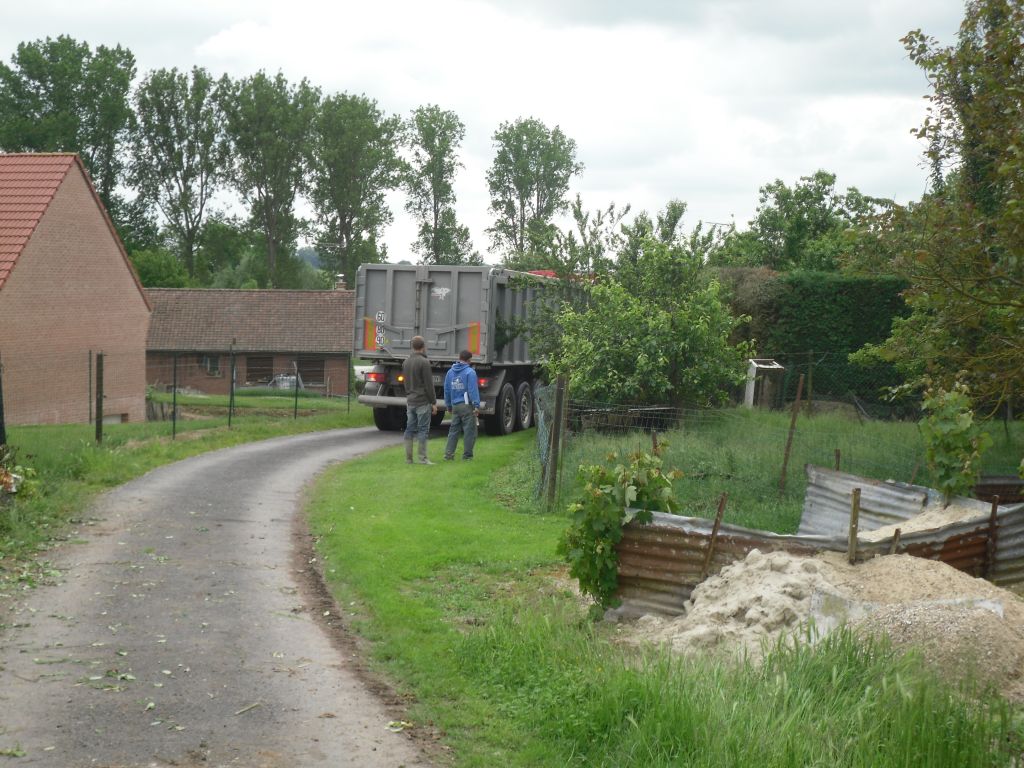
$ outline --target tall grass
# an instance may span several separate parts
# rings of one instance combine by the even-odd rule
[[[867,421],[836,415],[799,416],[786,475],[785,491],[780,493],[780,479],[790,422],[790,414],[741,409],[686,413],[679,427],[658,436],[668,444],[664,454],[665,466],[680,469],[685,475],[675,483],[676,492],[683,504],[683,515],[713,517],[722,492],[730,493],[725,516],[727,522],[783,533],[796,532],[806,489],[805,463],[833,468],[837,448],[840,453],[840,470],[869,477],[927,484],[933,482],[924,461],[924,448],[916,423]],[[575,470],[580,464],[603,463],[610,452],[622,454],[641,448],[651,450],[651,436],[640,432],[610,434],[591,431],[570,435],[563,458],[563,478],[559,491],[559,506],[564,506],[575,492]],[[983,471],[994,474],[1014,474],[1024,451],[1024,424],[1017,422],[1005,429],[1002,423],[989,423],[994,445],[983,458]]]
[[[431,724],[453,749],[455,766],[793,766],[1009,766],[1019,752],[1019,730],[1006,703],[985,691],[956,691],[925,669],[915,657],[902,656],[884,643],[836,633],[814,648],[781,646],[769,651],[763,666],[676,658],[661,650],[629,651],[614,643],[614,629],[587,621],[585,608],[560,580],[554,545],[567,520],[560,514],[539,514],[534,498],[535,435],[522,433],[499,439],[482,438],[475,462],[406,467],[398,450],[388,449],[330,470],[315,489],[311,517],[329,581],[355,628],[372,641],[373,660],[414,702],[409,716],[417,726]]]

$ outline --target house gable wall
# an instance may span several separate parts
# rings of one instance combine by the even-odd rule
[[[134,421],[145,419],[145,345],[150,310],[107,220],[78,164],[73,164],[0,291],[0,352],[2,356],[5,412],[8,424],[87,422],[95,395],[90,382],[90,353],[104,352],[104,415]]]

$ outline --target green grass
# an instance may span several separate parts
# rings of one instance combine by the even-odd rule
[[[738,525],[783,533],[796,532],[806,488],[805,463],[833,468],[836,448],[840,450],[841,470],[873,478],[932,484],[924,459],[924,447],[915,422],[859,421],[838,415],[799,416],[793,441],[784,494],[779,491],[781,472],[791,415],[784,413],[730,409],[689,414],[680,428],[659,436],[669,444],[664,454],[665,467],[681,469],[685,475],[673,485],[683,506],[682,515],[713,518],[722,492],[729,492],[724,520]],[[617,451],[620,456],[640,448],[651,450],[651,436],[635,433],[627,435],[590,432],[569,438],[563,458],[563,477],[559,491],[559,506],[564,506],[576,491],[575,470],[580,464],[603,463],[610,452]],[[1001,422],[988,424],[994,445],[983,458],[984,473],[1015,475],[1024,449],[1024,423],[1015,422],[1007,432]]]
[[[286,390],[263,388],[239,390],[235,396],[235,408],[240,409],[259,409],[289,411],[294,409],[296,399],[294,393]],[[347,398],[329,398],[307,391],[299,391],[298,396],[298,408],[302,411],[348,411],[349,406]],[[178,408],[228,408],[230,400],[229,395],[199,395],[178,393],[177,400]],[[166,393],[154,393],[149,396],[155,401],[169,404],[173,403],[173,395]]]
[[[32,497],[16,496],[0,499],[0,577],[22,567],[15,565],[45,546],[49,539],[62,533],[70,519],[81,517],[94,495],[140,475],[155,467],[211,450],[279,435],[373,424],[371,409],[353,403],[351,413],[335,411],[292,419],[290,412],[274,418],[237,416],[229,430],[226,417],[198,421],[178,420],[176,440],[171,439],[171,422],[163,422],[105,425],[103,445],[96,446],[93,426],[84,424],[68,425],[8,427],[8,443],[15,448],[18,462],[36,470],[38,493]]]
[[[440,730],[457,766],[907,766],[1009,766],[1020,743],[1012,712],[996,697],[983,692],[958,693],[926,671],[915,658],[902,656],[882,643],[867,643],[840,632],[814,649],[775,649],[762,667],[673,659],[662,652],[630,653],[608,641],[608,628],[586,621],[585,610],[561,581],[553,550],[567,519],[558,514],[544,514],[533,497],[534,433],[481,440],[473,463],[452,462],[430,467],[404,465],[400,449],[388,449],[328,471],[315,488],[310,514],[329,582],[355,629],[371,641],[373,663],[413,700],[410,715],[416,724]]]

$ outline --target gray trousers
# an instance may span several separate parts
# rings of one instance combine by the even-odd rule
[[[453,458],[458,444],[459,435],[462,434],[464,439],[463,452],[463,459],[473,458],[473,450],[477,435],[477,423],[472,404],[459,403],[454,405],[445,451],[445,458]]]

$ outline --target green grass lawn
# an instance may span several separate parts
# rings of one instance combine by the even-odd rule
[[[105,425],[103,445],[95,445],[93,426],[88,424],[8,427],[8,444],[15,448],[18,462],[35,469],[38,492],[34,497],[15,496],[0,500],[0,580],[9,572],[21,572],[22,566],[16,564],[30,557],[52,537],[61,535],[68,521],[84,514],[90,500],[95,494],[138,476],[155,467],[211,450],[281,435],[328,429],[372,425],[372,410],[353,402],[350,413],[345,410],[334,410],[293,419],[289,410],[276,417],[237,415],[228,429],[226,417],[197,420],[178,420],[176,439],[171,440],[171,422],[155,422]]]
[[[300,411],[349,411],[350,407],[348,399],[340,397],[326,397],[306,391],[299,390],[297,399],[293,392],[287,390],[263,388],[236,390],[234,405],[236,409],[253,409],[291,411],[297,406]],[[178,393],[176,402],[180,408],[196,409],[209,408],[229,408],[230,400],[229,395],[203,395]],[[155,401],[170,404],[175,400],[173,394],[165,393],[152,393],[149,397]],[[355,407],[355,401],[351,407]]]
[[[536,467],[533,432],[480,441],[475,461],[443,463],[430,467],[404,464],[400,448],[385,450],[329,470],[315,488],[309,512],[328,581],[355,630],[370,640],[373,664],[412,699],[410,715],[416,727],[436,729],[451,748],[456,766],[909,766],[1011,766],[1020,746],[1019,729],[1006,705],[994,696],[958,694],[923,668],[915,658],[901,656],[883,644],[867,645],[839,632],[813,650],[776,650],[762,667],[680,661],[657,651],[629,652],[609,641],[608,628],[588,622],[584,607],[568,588],[554,554],[556,542],[567,521],[560,513],[546,514],[533,496]],[[439,456],[440,442],[432,442],[432,455]]]

